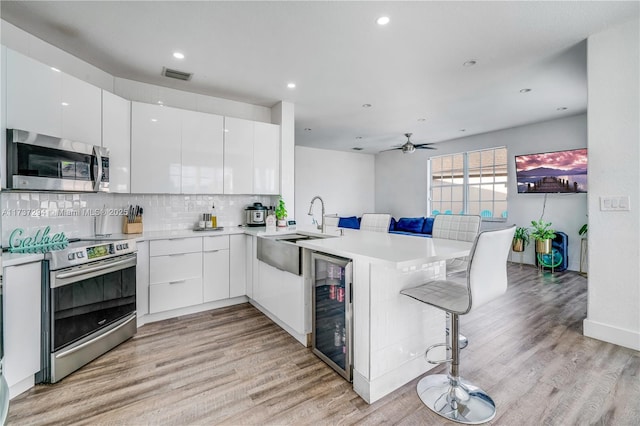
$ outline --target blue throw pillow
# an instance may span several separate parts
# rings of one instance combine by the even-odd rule
[[[410,232],[417,233],[421,233],[424,224],[424,220],[423,216],[418,218],[400,218],[396,224],[395,230],[400,231]]]
[[[426,219],[425,217],[424,224],[422,229],[422,233],[425,234],[432,234],[432,230],[434,221],[434,218],[428,217]]]
[[[390,232],[395,230],[396,224],[397,223],[395,219],[395,218],[392,217],[390,223],[388,231]]]
[[[341,217],[339,218],[338,227],[345,228],[358,229],[360,228],[360,224],[357,217],[353,216],[351,217]]]

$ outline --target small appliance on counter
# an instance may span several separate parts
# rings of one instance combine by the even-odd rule
[[[255,226],[265,226],[267,213],[267,207],[262,205],[260,202],[257,202],[252,205],[245,208],[245,221],[246,225],[250,227]]]

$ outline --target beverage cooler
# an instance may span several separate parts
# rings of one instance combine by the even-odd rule
[[[352,260],[312,252],[313,302],[313,317],[312,350],[316,355],[346,379],[352,381],[352,282]]]

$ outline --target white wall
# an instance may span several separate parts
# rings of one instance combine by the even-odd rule
[[[626,24],[588,38],[588,50],[589,186],[588,202],[589,208],[589,285],[587,318],[584,322],[584,335],[640,350],[640,172],[640,158],[639,149],[640,133],[639,80],[640,25],[637,19]],[[600,211],[600,197],[626,195],[630,196],[630,211],[618,212]]]
[[[295,146],[295,210],[297,214],[296,219],[299,224],[311,224],[311,217],[307,215],[311,199],[317,195],[321,196],[325,204],[326,214],[337,214],[341,216],[360,216],[364,213],[376,212],[374,200],[374,155],[326,150]],[[316,201],[314,205],[315,218],[319,221],[320,217],[320,203]]]
[[[429,156],[447,154],[506,145],[509,159],[508,164],[508,207],[509,215],[506,223],[529,227],[532,220],[538,220],[542,214],[545,196],[541,194],[517,194],[514,155],[587,147],[587,118],[585,113],[575,116],[452,140],[438,144],[436,151],[418,151],[413,154],[403,154],[397,150],[376,155],[376,211],[390,211],[396,219],[400,217],[427,216],[427,184],[428,180],[427,161]],[[587,222],[587,194],[548,194],[544,216],[545,221],[552,222],[552,228],[568,234],[569,256],[569,270],[579,270],[580,238],[578,231],[582,225]],[[523,256],[523,262],[534,264],[534,245],[530,243]],[[591,185],[591,163],[589,169],[589,185]],[[519,256],[514,256],[514,261],[519,261]]]

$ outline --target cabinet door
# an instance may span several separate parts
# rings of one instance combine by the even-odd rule
[[[246,241],[248,237],[245,235],[230,235],[230,260],[229,264],[230,274],[230,284],[229,297],[235,297],[247,295],[247,265],[246,261],[247,255],[247,245]]]
[[[6,67],[6,104],[7,127],[35,132],[56,137],[61,137],[61,72],[7,48],[6,53],[7,62]]]
[[[253,192],[257,194],[279,194],[280,188],[280,126],[272,124],[259,122],[254,122],[254,161]]]
[[[10,387],[22,381],[31,377],[40,370],[41,305],[41,263],[37,262],[24,265],[8,267],[4,269],[3,307],[4,317],[3,323],[5,356],[3,373]]]
[[[131,130],[131,102],[106,91],[102,91],[102,146],[110,150],[109,158],[110,162],[109,188],[111,193],[130,193],[130,162],[131,146],[130,142]]]
[[[223,139],[224,129],[222,116],[190,111],[182,111],[182,194],[222,194],[224,189],[223,182],[223,161],[224,143]]]
[[[254,157],[253,148],[254,121],[225,117],[224,146],[224,194],[253,194],[253,161]]]
[[[229,288],[229,250],[216,250],[203,253],[203,299],[205,303],[218,300],[227,299],[230,297]]]
[[[102,107],[101,102],[101,89],[65,73],[61,73],[62,86],[61,95],[62,117],[62,137],[74,141],[100,146],[102,137],[101,126],[102,115],[101,112]]]
[[[180,193],[181,187],[181,111],[177,109],[155,105],[133,102],[132,107],[131,140],[131,193]]]

